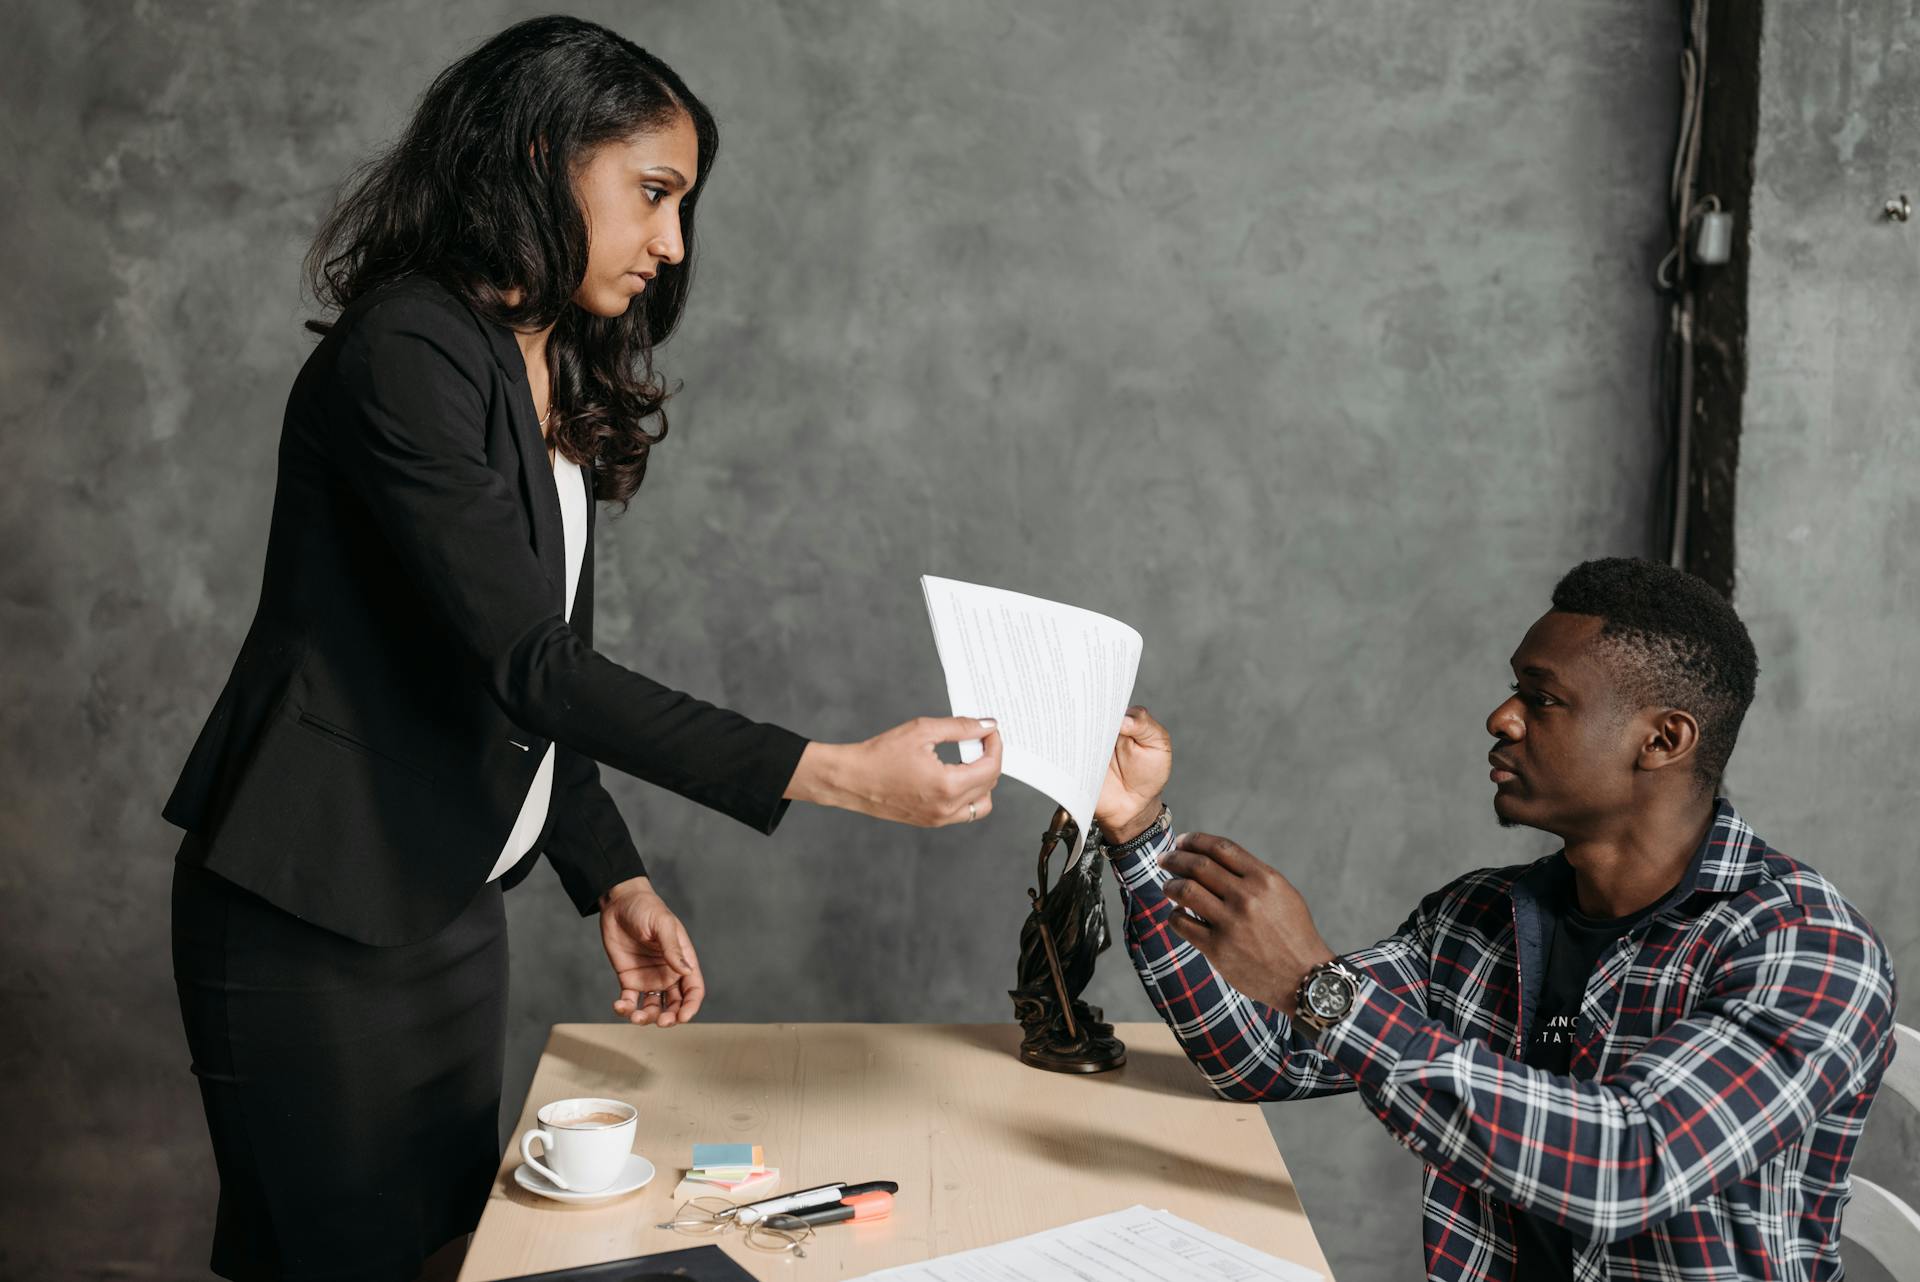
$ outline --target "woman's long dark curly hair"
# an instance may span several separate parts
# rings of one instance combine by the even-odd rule
[[[683,311],[693,272],[697,201],[717,151],[717,128],[710,112],[662,60],[603,26],[557,14],[516,23],[444,70],[427,90],[405,132],[393,146],[358,169],[317,232],[304,264],[316,300],[339,309],[387,282],[415,272],[440,280],[484,315],[519,329],[554,326],[549,342],[554,442],[575,462],[595,468],[595,498],[625,505],[641,485],[650,447],[665,436],[668,390],[653,370],[652,349],[669,338]],[[680,115],[691,121],[698,141],[698,174],[680,204],[684,257],[678,265],[663,262],[638,303],[617,319],[600,318],[570,301],[588,266],[588,232],[572,181],[598,145],[669,125]],[[308,321],[308,328],[324,334],[330,322]]]

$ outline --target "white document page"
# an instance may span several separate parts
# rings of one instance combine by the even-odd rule
[[[930,576],[921,577],[954,716],[996,718],[1003,745],[1002,773],[1025,782],[1066,808],[1078,825],[1079,835],[1072,857],[1077,858],[1091,828],[1092,814],[1131,695],[1142,648],[1141,635],[1127,624],[1087,610],[1014,592]],[[983,751],[978,740],[960,744],[961,760],[974,761]]]
[[[1166,1212],[1136,1207],[1003,1243],[867,1274],[860,1282],[1212,1282],[1326,1282],[1319,1272],[1266,1254]]]

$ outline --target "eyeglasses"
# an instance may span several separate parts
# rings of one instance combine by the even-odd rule
[[[656,1225],[692,1236],[714,1237],[737,1225],[743,1229],[743,1239],[750,1248],[771,1253],[790,1253],[799,1258],[806,1258],[803,1244],[813,1236],[813,1227],[792,1216],[773,1214],[742,1225],[737,1217],[740,1206],[721,1197],[697,1197],[681,1205],[670,1220]]]

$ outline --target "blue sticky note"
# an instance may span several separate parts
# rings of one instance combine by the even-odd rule
[[[762,1151],[758,1145],[733,1143],[735,1144],[693,1144],[692,1168],[698,1170],[721,1168],[751,1168],[760,1164]]]

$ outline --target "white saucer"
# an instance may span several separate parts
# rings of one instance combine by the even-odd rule
[[[626,1195],[643,1187],[655,1177],[655,1167],[649,1160],[637,1154],[630,1154],[624,1169],[610,1186],[589,1192],[563,1191],[524,1162],[513,1169],[513,1179],[522,1189],[554,1200],[567,1203],[590,1203]]]

